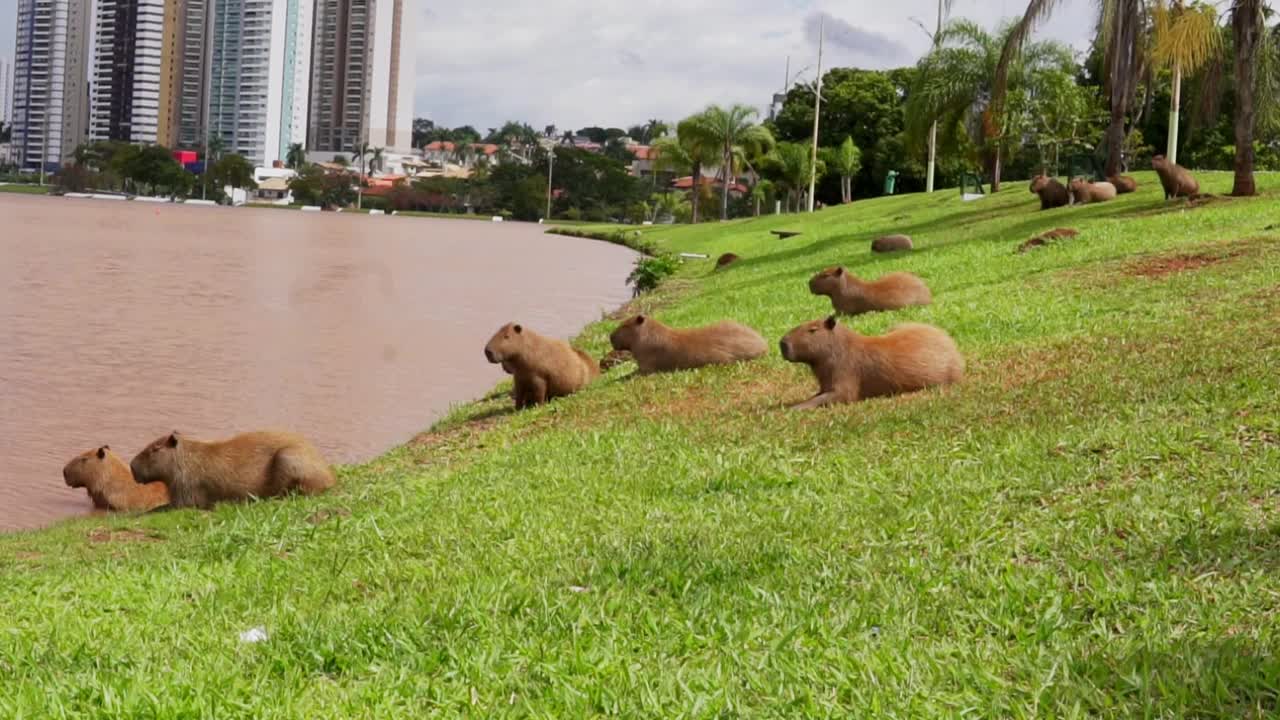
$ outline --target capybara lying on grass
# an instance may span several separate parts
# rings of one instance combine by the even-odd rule
[[[1199,184],[1188,170],[1175,163],[1171,163],[1162,155],[1157,155],[1152,158],[1152,167],[1157,172],[1164,190],[1166,200],[1179,197],[1192,198],[1199,194]]]
[[[1067,188],[1055,178],[1039,175],[1032,180],[1030,187],[1031,193],[1039,195],[1041,203],[1041,211],[1065,206],[1070,203],[1070,194]]]
[[[922,279],[910,273],[902,272],[891,273],[872,281],[863,281],[841,267],[832,267],[824,270],[813,276],[808,284],[811,294],[829,296],[836,312],[851,315],[869,312],[893,310],[916,305],[929,305],[932,300],[931,292]]]
[[[169,504],[170,499],[167,487],[162,482],[137,483],[129,466],[106,445],[96,449],[84,452],[67,463],[63,470],[64,480],[69,487],[86,489],[96,508],[123,512],[152,510]]]
[[[729,252],[731,253],[725,253],[718,257],[716,264],[716,269],[718,270],[723,269],[741,259],[737,254]]]
[[[1116,186],[1109,182],[1102,182],[1094,183],[1079,178],[1071,181],[1070,189],[1076,203],[1083,204],[1103,202],[1115,199],[1117,192]]]
[[[851,403],[867,398],[894,395],[957,382],[963,378],[964,361],[954,341],[940,328],[922,324],[903,324],[881,336],[864,336],[839,324],[834,316],[797,326],[781,339],[780,346],[783,357],[788,361],[807,364],[819,382],[819,392],[807,401],[794,405],[794,409],[809,409],[837,403]]]
[[[763,337],[753,329],[732,321],[722,321],[708,326],[686,329],[673,328],[642,314],[625,320],[609,337],[614,349],[631,351],[641,374],[693,369],[709,365],[727,364],[759,358],[767,353],[767,344]]]
[[[175,431],[156,440],[134,457],[131,464],[134,477],[143,482],[159,481],[167,485],[172,506],[208,508],[219,502],[281,496],[293,492],[312,494],[324,492],[335,484],[333,472],[319,451],[305,437],[289,432],[264,431],[244,433],[223,441],[208,442],[191,439]]]
[[[905,235],[895,234],[881,237],[873,241],[871,248],[873,252],[883,253],[912,250],[913,246],[912,239]]]
[[[581,389],[600,374],[599,365],[587,354],[570,346],[566,341],[542,336],[518,323],[508,323],[500,328],[485,346],[484,353],[489,362],[499,364],[514,376],[514,399],[516,408],[521,409],[543,403],[553,398],[567,396]]]
[[[1129,176],[1119,175],[1107,176],[1107,181],[1114,185],[1118,195],[1127,194],[1135,192],[1138,186],[1137,181],[1133,178]]]

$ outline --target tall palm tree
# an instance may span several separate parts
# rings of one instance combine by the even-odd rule
[[[1254,137],[1256,114],[1255,92],[1261,46],[1267,41],[1264,12],[1266,3],[1262,0],[1234,0],[1231,11],[1232,26],[1235,48],[1235,81],[1236,91],[1235,146],[1236,152],[1232,196],[1251,196],[1256,194],[1254,171],[1255,158]],[[1268,100],[1274,103],[1274,96]]]
[[[1104,86],[1110,102],[1110,122],[1106,135],[1108,154],[1105,175],[1117,174],[1121,171],[1123,146],[1126,137],[1125,124],[1145,64],[1144,43],[1149,16],[1146,0],[1099,0],[1099,36],[1104,53],[1105,71]],[[998,109],[1003,107],[1008,87],[1008,71],[1038,24],[1049,17],[1062,0],[1030,0],[1022,19],[1015,24],[1005,43],[997,69],[991,104]]]
[[[655,118],[647,121],[644,127],[644,137],[642,142],[646,143],[650,143],[667,134],[669,128],[667,124],[661,120]]]
[[[1170,69],[1172,76],[1171,106],[1166,156],[1171,163],[1177,163],[1177,156],[1183,79],[1208,63],[1219,50],[1221,37],[1216,10],[1210,5],[1197,1],[1188,6],[1183,0],[1156,0],[1154,12],[1155,42],[1152,53],[1154,61]]]
[[[738,103],[727,108],[714,104],[695,117],[697,133],[709,142],[714,142],[719,150],[720,175],[722,182],[721,221],[727,220],[730,189],[736,180],[738,168],[751,156],[757,156],[769,151],[775,143],[768,129],[751,121],[759,114],[756,109]]]
[[[297,171],[301,169],[306,165],[306,153],[302,143],[294,143],[289,146],[286,158],[286,166]]]
[[[700,202],[702,187],[702,169],[707,165],[717,162],[721,149],[715,138],[706,132],[706,126],[698,115],[693,115],[681,121],[677,126],[676,135],[662,138],[655,146],[657,167],[682,170],[687,168],[691,175],[692,183],[692,222],[696,224],[699,220]]]
[[[928,159],[926,191],[933,192],[935,178],[938,120],[935,116],[932,121],[929,133]],[[937,11],[937,22],[935,32],[932,38],[934,52],[939,48],[945,19],[949,15],[955,0],[938,0]]]
[[[371,147],[367,141],[362,141],[355,149],[359,170],[359,174],[357,180],[357,209],[362,209],[362,202],[363,188],[366,170],[366,157],[371,153]]]
[[[787,192],[789,211],[793,200],[797,211],[805,204],[804,194],[808,189],[813,161],[810,147],[804,143],[780,142],[776,146],[772,155],[779,173],[779,181]],[[819,159],[815,175],[819,178],[825,174],[825,163]]]
[[[370,155],[369,170],[372,173],[381,172],[385,169],[384,148],[380,147],[374,147],[369,150]]]
[[[846,204],[852,202],[852,183],[853,179],[861,169],[862,163],[861,151],[854,143],[851,137],[846,137],[844,142],[830,153],[828,164],[841,176],[841,188],[842,202]]]

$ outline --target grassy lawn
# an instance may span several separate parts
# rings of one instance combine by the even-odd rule
[[[516,415],[500,394],[458,409],[429,433],[365,466],[342,469],[342,488],[328,496],[141,517],[93,518],[0,538],[0,717],[520,717],[1275,717],[1280,705],[1280,177],[1260,176],[1264,198],[1165,205],[1153,175],[1138,174],[1144,189],[1113,203],[1041,212],[1023,182],[979,202],[962,204],[954,191],[869,201],[817,213],[647,233],[671,251],[706,253],[641,304],[665,321],[684,326],[731,317],[758,327],[770,341],[830,308],[805,288],[811,273],[838,262],[864,277],[905,269],[925,277],[936,295],[933,306],[844,321],[871,334],[906,320],[936,323],[955,336],[968,361],[967,381],[951,389],[806,413],[781,408],[814,392],[808,371],[772,355],[752,365],[640,378],[624,365],[578,396]],[[913,235],[918,249],[908,255],[871,255],[870,240],[893,230]],[[1020,255],[1013,249],[1032,235],[1057,226],[1079,228],[1081,236]],[[602,354],[611,322],[586,328],[581,345]],[[1202,175],[1206,192],[1226,193],[1229,176]],[[715,256],[731,250],[744,260],[712,273]],[[264,628],[266,641],[243,644],[240,632]],[[787,241],[769,234],[775,227],[802,231]]]
[[[13,183],[0,183],[0,192],[20,194],[45,195],[49,193],[51,186],[44,185]]]

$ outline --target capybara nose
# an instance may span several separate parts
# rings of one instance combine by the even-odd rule
[[[779,345],[782,357],[785,359],[789,360],[790,347],[788,342],[785,339],[780,341]]]
[[[490,349],[486,348],[484,352],[486,359],[491,363],[496,363],[496,361],[493,353]]]
[[[63,473],[64,477],[64,481],[69,487],[73,487],[70,474],[68,469],[64,467],[64,471]]]

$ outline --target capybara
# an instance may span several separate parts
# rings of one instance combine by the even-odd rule
[[[159,481],[167,484],[172,506],[209,508],[218,502],[280,496],[292,492],[315,494],[323,492],[336,484],[332,469],[320,453],[307,439],[294,433],[270,431],[244,433],[223,441],[211,442],[195,440],[175,431],[156,440],[135,456],[131,462],[132,474],[141,482]]]
[[[1132,193],[1136,191],[1138,186],[1137,181],[1133,178],[1129,176],[1119,175],[1107,176],[1107,181],[1113,184],[1120,195]]]
[[[716,269],[719,270],[724,268],[736,262],[741,259],[737,254],[731,253],[725,253],[718,257],[716,264]]]
[[[1079,235],[1079,231],[1072,228],[1056,228],[1040,235],[1033,237],[1018,247],[1017,252],[1024,253],[1028,250],[1037,247],[1043,246],[1054,240],[1072,238]]]
[[[822,320],[817,320],[796,327],[781,339],[780,348],[785,360],[809,365],[819,383],[819,392],[807,401],[794,405],[794,409],[809,409],[836,403],[851,403],[862,399],[911,392],[934,386],[956,383],[963,378],[964,360],[955,343],[946,332],[934,326],[912,323],[899,325],[883,336],[864,336],[839,324],[834,315]]]
[[[864,281],[839,266],[823,270],[812,277],[808,283],[811,294],[829,296],[835,311],[843,314],[854,315],[868,312],[893,310],[916,305],[928,305],[932,302],[931,292],[922,279],[910,273],[902,272],[890,273],[874,281]]]
[[[873,252],[882,253],[911,250],[913,249],[913,244],[912,240],[909,236],[897,234],[880,237],[873,241],[871,248]]]
[[[500,364],[514,376],[514,399],[516,408],[521,409],[546,402],[551,399],[570,395],[585,386],[600,374],[599,365],[586,353],[576,349],[563,340],[545,337],[517,323],[508,323],[500,328],[484,347],[484,355],[490,363]]]
[[[97,508],[123,512],[147,511],[170,504],[170,499],[167,487],[162,482],[137,483],[129,466],[107,444],[82,453],[67,463],[63,471],[65,483],[72,488],[84,488]]]
[[[1157,172],[1164,190],[1166,200],[1178,197],[1192,198],[1199,193],[1199,185],[1191,173],[1181,166],[1175,163],[1170,164],[1164,155],[1157,155],[1152,158],[1152,168]]]
[[[1030,187],[1031,193],[1039,195],[1041,203],[1041,211],[1065,206],[1070,203],[1070,194],[1067,188],[1055,178],[1039,175],[1032,180]]]
[[[1110,182],[1099,182],[1095,183],[1087,181],[1081,178],[1071,180],[1070,189],[1076,203],[1083,204],[1104,202],[1115,199],[1118,189]]]
[[[723,321],[707,326],[685,329],[672,328],[657,320],[641,314],[624,321],[609,337],[614,349],[631,351],[641,374],[693,369],[709,365],[727,364],[759,358],[767,353],[767,344],[763,337],[753,329],[732,321]]]

